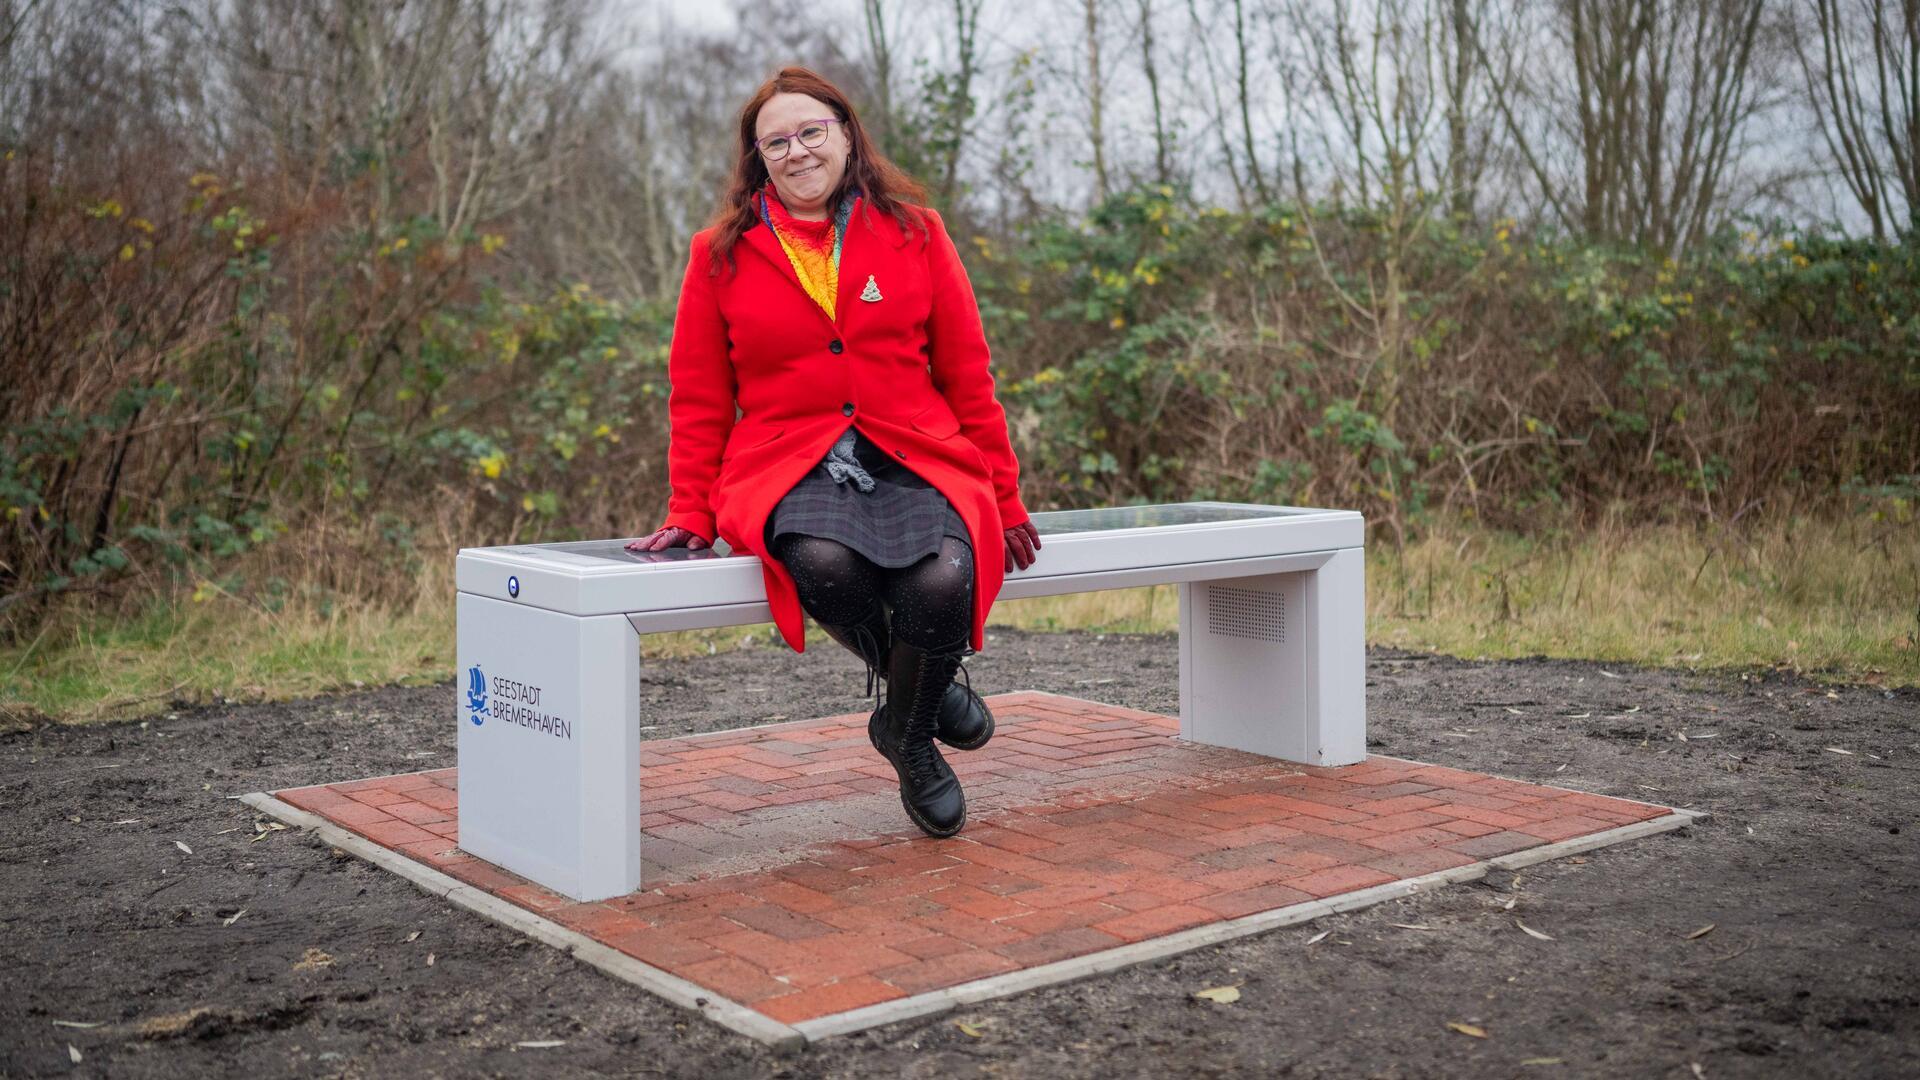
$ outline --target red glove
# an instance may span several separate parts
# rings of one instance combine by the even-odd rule
[[[1011,573],[1017,567],[1024,570],[1034,563],[1041,545],[1039,534],[1030,521],[1005,529],[1005,573]]]

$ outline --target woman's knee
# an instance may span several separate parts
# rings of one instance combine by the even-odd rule
[[[802,607],[817,621],[833,625],[844,625],[859,621],[868,614],[876,597],[874,565],[854,550],[835,540],[787,533],[776,540],[774,554],[793,578]]]
[[[920,648],[940,648],[967,637],[971,632],[974,592],[972,555],[967,545],[948,537],[939,553],[887,575],[886,594],[892,612],[894,636]]]

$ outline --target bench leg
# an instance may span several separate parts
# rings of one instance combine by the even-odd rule
[[[458,597],[456,699],[458,720],[459,836],[461,849],[579,901],[601,899],[633,891],[640,885],[639,696],[640,659],[638,634],[624,616],[574,617],[462,592]]]
[[[1337,550],[1318,570],[1180,585],[1180,674],[1182,735],[1187,739],[1307,764],[1329,766],[1357,763],[1365,758],[1365,601],[1363,548]]]

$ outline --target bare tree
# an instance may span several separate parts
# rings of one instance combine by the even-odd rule
[[[1410,248],[1436,200],[1422,166],[1437,135],[1434,117],[1441,104],[1436,71],[1443,23],[1427,0],[1373,0],[1365,6],[1342,0],[1320,21],[1302,5],[1294,6],[1294,27],[1313,44],[1315,80],[1335,126],[1350,140],[1354,180],[1366,209],[1379,215],[1378,274],[1369,274],[1363,286],[1349,286],[1331,271],[1316,228],[1312,239],[1326,283],[1342,297],[1355,322],[1371,330],[1365,350],[1350,355],[1368,373],[1360,383],[1390,427],[1398,406],[1412,327],[1408,315],[1406,262]]]
[[[1233,0],[1233,37],[1238,93],[1238,107],[1243,147],[1248,173],[1260,202],[1264,205],[1272,200],[1257,151],[1253,133],[1252,114],[1253,107],[1249,73],[1249,34],[1242,0]]]
[[[894,43],[887,21],[889,4],[884,0],[863,0],[862,9],[869,59],[872,69],[878,127],[882,138],[890,137],[893,131],[895,111],[893,92],[896,79]]]
[[[1210,23],[1203,15],[1196,0],[1187,0],[1190,33],[1202,61],[1200,69],[1206,79],[1200,105],[1207,115],[1208,125],[1218,142],[1221,160],[1234,191],[1238,205],[1243,209],[1249,205],[1247,172],[1250,163],[1252,172],[1258,172],[1258,162],[1246,163],[1238,160],[1231,133],[1232,123],[1229,104],[1221,89],[1220,65],[1215,56]],[[1190,84],[1195,78],[1195,73],[1190,66],[1187,73]]]
[[[1536,17],[1545,19],[1528,40],[1506,47],[1531,51],[1531,61],[1495,87],[1508,138],[1560,224],[1591,237],[1634,242],[1671,255],[1701,237],[1730,197],[1729,183],[1750,121],[1768,103],[1754,69],[1766,0],[1558,0],[1554,5],[1522,6],[1514,27]],[[1483,25],[1475,34],[1475,48],[1485,62],[1489,54],[1489,35]]]
[[[951,202],[959,190],[959,167],[963,148],[976,109],[975,82],[981,67],[978,39],[983,0],[952,0],[954,59],[952,76],[941,81],[942,94],[939,105],[943,136],[940,159],[938,188],[942,201]]]
[[[1447,134],[1444,171],[1453,215],[1466,219],[1475,213],[1481,179],[1488,165],[1492,140],[1491,109],[1485,97],[1490,78],[1474,45],[1474,28],[1482,19],[1490,0],[1445,0],[1444,9],[1433,12],[1440,29],[1435,38],[1435,61],[1444,93]],[[1503,55],[1503,63],[1512,64],[1512,52]]]
[[[1105,90],[1101,70],[1099,0],[1082,0],[1084,23],[1084,41],[1087,64],[1085,91],[1088,99],[1089,135],[1095,181],[1095,202],[1104,202],[1108,196],[1109,184],[1103,113]]]
[[[1041,69],[1037,49],[1028,49],[1015,53],[1008,61],[1003,79],[1003,89],[993,109],[995,126],[994,149],[989,174],[993,196],[991,204],[995,226],[1003,235],[1013,232],[1020,224],[1041,219],[1048,211],[1034,188],[1033,179],[1036,163],[1034,117],[1039,88],[1035,73]]]
[[[1380,198],[1397,203],[1404,192],[1437,189],[1451,213],[1470,217],[1490,160],[1497,123],[1489,92],[1490,82],[1470,37],[1489,0],[1340,0],[1315,4],[1292,0],[1283,26],[1276,24],[1276,54],[1284,36],[1304,41],[1318,115],[1330,129],[1323,138],[1338,187],[1354,189],[1364,205]]]
[[[1920,227],[1914,218],[1920,214],[1920,0],[1812,0],[1813,34],[1789,33],[1832,164],[1879,237]]]
[[[583,138],[579,128],[580,87],[593,81],[605,60],[589,53],[584,38],[585,0],[436,0],[403,6],[368,0],[265,0],[239,6],[209,1],[202,16],[229,62],[230,104],[239,116],[252,120],[279,162],[301,174],[357,154],[366,162],[372,203],[369,219],[379,231],[389,228],[396,215],[425,214],[456,242],[480,221],[497,218],[553,190],[565,177]],[[420,192],[421,201],[400,203],[403,190]],[[415,188],[407,174],[417,168],[426,182]]]
[[[1171,159],[1173,148],[1165,120],[1156,57],[1153,21],[1154,15],[1152,0],[1138,0],[1138,27],[1140,39],[1142,67],[1148,85],[1152,111],[1155,150],[1154,173],[1157,182],[1164,185],[1172,180]]]

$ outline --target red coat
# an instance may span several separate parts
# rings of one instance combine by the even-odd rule
[[[989,369],[989,352],[971,283],[939,215],[926,209],[927,238],[856,202],[843,244],[835,322],[805,293],[778,241],[762,223],[747,232],[733,250],[736,269],[709,276],[708,230],[695,235],[678,305],[670,353],[669,526],[679,526],[710,540],[717,534],[735,550],[760,555],[775,624],[792,649],[803,650],[803,615],[790,574],[762,550],[765,525],[775,505],[851,425],[942,492],[966,523],[976,559],[971,645],[982,649],[986,616],[1003,583],[1004,529],[1029,520],[1018,494],[1018,465]],[[881,299],[861,300],[870,277]]]

